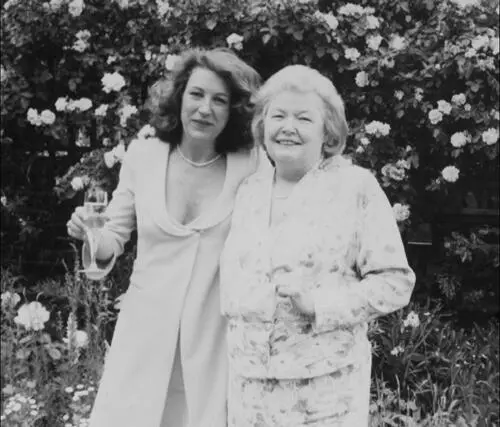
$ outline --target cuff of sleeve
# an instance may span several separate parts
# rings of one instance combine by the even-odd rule
[[[117,249],[115,248],[112,258],[108,261],[97,261],[98,266],[102,269],[98,272],[89,273],[85,273],[88,279],[93,280],[100,280],[107,276],[114,266],[117,258]],[[85,270],[90,266],[91,261],[90,258],[90,250],[87,241],[84,241],[82,247],[82,265]]]

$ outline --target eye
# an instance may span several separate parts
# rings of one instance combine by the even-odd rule
[[[199,98],[203,97],[203,94],[199,91],[192,91],[191,90],[190,95],[195,98]]]
[[[271,116],[271,118],[276,119],[281,119],[285,116],[281,113],[272,113]]]
[[[300,118],[299,116],[299,121],[304,122],[311,122],[311,119],[310,118],[305,116],[301,116]]]
[[[227,105],[228,104],[228,100],[225,98],[220,97],[216,97],[215,99],[214,97],[214,101],[219,104],[223,105]]]

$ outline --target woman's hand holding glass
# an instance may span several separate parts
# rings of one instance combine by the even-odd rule
[[[79,207],[75,210],[67,224],[68,235],[77,239],[86,241],[88,245],[90,256],[90,265],[81,272],[90,273],[97,273],[101,271],[100,267],[97,265],[96,258],[97,253],[101,236],[100,230],[104,225],[107,219],[104,214],[106,208],[108,203],[108,199],[106,191],[98,187],[93,187],[86,191],[84,205]]]

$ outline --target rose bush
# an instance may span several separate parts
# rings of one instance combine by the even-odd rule
[[[2,190],[2,214],[9,227],[3,231],[8,259],[45,257],[48,263],[58,261],[60,257],[39,248],[58,247],[53,236],[64,235],[64,229],[49,226],[64,219],[81,199],[83,191],[91,181],[97,181],[110,191],[115,187],[120,161],[129,142],[139,132],[149,136],[147,101],[148,88],[170,71],[180,52],[190,46],[229,47],[258,69],[264,78],[288,63],[310,64],[332,79],[344,98],[351,131],[346,154],[373,171],[386,190],[403,234],[409,233],[447,211],[462,209],[473,185],[498,182],[499,70],[498,1],[434,1],[358,0],[354,3],[322,0],[236,1],[203,1],[125,0],[104,2],[95,0],[8,1],[4,3],[2,17],[1,104]],[[498,209],[498,199],[490,194],[486,207]],[[442,241],[437,242],[443,254],[447,255]]]

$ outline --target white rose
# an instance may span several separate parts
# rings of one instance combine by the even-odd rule
[[[137,113],[138,111],[137,107],[130,105],[127,104],[122,107],[119,112],[120,122],[120,123],[122,127],[126,127],[127,123],[127,121],[132,115]]]
[[[157,12],[160,19],[163,19],[171,9],[171,7],[168,2],[168,0],[156,0],[157,8]]]
[[[368,75],[365,71],[361,71],[356,74],[355,81],[358,87],[364,87],[368,85],[369,84],[369,80]]]
[[[56,111],[65,111],[68,104],[68,97],[59,97],[55,103],[55,107]]]
[[[451,100],[452,102],[453,103],[457,105],[464,105],[466,102],[466,98],[465,94],[461,93],[458,94],[454,95],[453,95]]]
[[[118,5],[120,8],[121,9],[125,9],[129,7],[129,0],[115,0]]]
[[[93,105],[91,100],[87,98],[81,98],[78,100],[74,101],[74,106],[77,110],[78,109],[83,112],[88,110],[93,107],[91,106]]]
[[[365,146],[369,145],[371,142],[368,138],[364,137],[363,136],[360,140],[360,143]]]
[[[364,152],[365,150],[363,146],[358,146],[356,149],[356,153],[360,154]]]
[[[429,112],[428,116],[432,124],[437,124],[442,121],[443,117],[442,113],[439,110],[435,109],[434,109]]]
[[[468,112],[471,111],[471,107],[472,108],[470,104],[468,103],[464,105],[464,110]]]
[[[441,172],[441,174],[444,180],[452,183],[457,181],[459,177],[459,169],[454,166],[446,166]]]
[[[83,189],[85,185],[84,181],[82,177],[74,177],[71,182],[71,184],[70,184],[74,191],[79,191]]]
[[[39,115],[37,110],[32,108],[29,108],[27,114],[27,119],[29,122],[31,124],[35,126],[40,126],[42,123],[41,117]]]
[[[180,57],[179,55],[175,55],[169,54],[166,59],[165,62],[165,67],[168,71],[172,71],[174,68],[177,62],[179,61]]]
[[[109,107],[108,104],[101,104],[98,108],[97,107],[94,113],[96,117],[102,117],[106,116],[108,108]]]
[[[120,91],[126,84],[125,80],[122,75],[117,72],[112,73],[105,73],[101,80],[103,87],[103,91],[107,93],[114,91]]]
[[[86,30],[81,30],[77,32],[75,36],[76,36],[77,39],[86,40],[88,40],[91,36],[91,35],[90,31]]]
[[[85,331],[81,330],[76,330],[74,333],[73,338],[74,344],[76,348],[84,348],[88,345],[89,339],[88,340],[88,335]]]
[[[117,57],[112,55],[110,57],[109,55],[106,61],[107,64],[110,65],[117,61]]]
[[[72,49],[80,53],[83,53],[89,46],[89,44],[84,40],[77,39],[72,46]]]
[[[468,139],[467,135],[463,132],[455,132],[451,137],[450,141],[453,146],[457,148],[458,148],[462,147],[466,145],[468,141]]]
[[[450,114],[452,109],[451,104],[446,101],[442,100],[439,100],[438,103],[438,110],[443,113],[447,115]]]
[[[68,10],[70,14],[74,17],[76,17],[80,16],[85,6],[83,0],[72,0],[70,4],[68,6]]]
[[[103,156],[106,167],[110,169],[115,165],[116,161],[113,150],[107,152],[105,152]]]
[[[150,51],[146,51],[144,55],[144,57],[146,61],[150,61],[152,58],[152,53]]]
[[[394,216],[397,222],[402,222],[407,220],[410,216],[410,208],[408,205],[404,205],[399,203],[395,203],[392,208]]]
[[[398,90],[394,92],[394,95],[396,99],[401,100],[404,98],[404,92],[400,90]]]
[[[398,356],[400,354],[404,352],[404,349],[400,344],[392,349],[390,353],[394,356]]]
[[[366,38],[367,45],[370,49],[374,50],[378,50],[383,39],[380,35],[375,35],[377,36],[370,36]]]
[[[352,3],[348,3],[345,5],[341,6],[338,10],[338,14],[339,14],[347,16],[351,16],[362,15],[365,11],[365,9],[361,6]]]
[[[404,327],[408,327],[417,328],[420,324],[420,322],[418,314],[413,311],[411,311],[403,322]]]
[[[1,196],[0,199],[0,204],[5,207],[6,205],[7,207],[7,200],[6,196]]]
[[[345,57],[350,60],[353,61],[357,60],[361,55],[357,48],[346,48],[345,51]]]
[[[31,330],[38,331],[43,329],[45,323],[49,320],[50,314],[42,304],[36,301],[28,304],[23,304],[18,310],[17,315],[14,320],[16,324],[24,326],[27,330]]]
[[[323,17],[327,24],[331,29],[335,31],[338,27],[339,23],[337,19],[332,13],[327,13],[329,14],[323,14]]]
[[[485,143],[487,145],[491,145],[495,144],[498,140],[499,136],[499,133],[497,129],[493,128],[489,128],[488,130],[483,132],[482,135],[482,139]]]
[[[244,38],[242,36],[235,33],[230,34],[226,39],[228,46],[237,50],[242,50],[243,48],[243,42]]]
[[[140,129],[137,135],[138,138],[141,139],[146,139],[150,137],[154,137],[156,135],[156,131],[155,130],[151,125],[147,124]]]
[[[374,16],[367,16],[367,28],[370,29],[375,29],[379,28],[380,24],[380,22],[378,18]]]
[[[41,112],[40,117],[43,123],[47,125],[52,125],[55,121],[56,117],[54,113],[51,111],[47,109]]]
[[[405,38],[398,35],[393,35],[389,43],[389,47],[394,50],[398,51],[404,49],[406,46],[406,42]]]
[[[64,2],[64,0],[51,0],[49,5],[51,10],[54,12],[56,12],[60,9]]]

